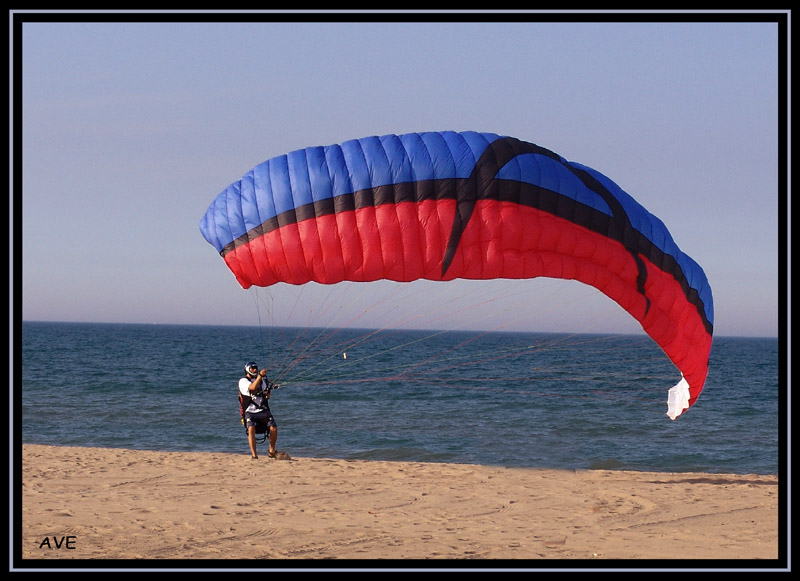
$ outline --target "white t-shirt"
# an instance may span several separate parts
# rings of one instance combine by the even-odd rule
[[[242,394],[250,396],[252,400],[245,411],[253,413],[268,409],[267,399],[264,391],[250,392],[249,387],[253,381],[243,376],[239,381],[239,389]],[[266,381],[261,377],[261,389],[266,390]]]

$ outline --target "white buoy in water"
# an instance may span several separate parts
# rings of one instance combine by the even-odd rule
[[[347,355],[345,351],[343,354],[343,359],[347,360],[345,359],[347,359]]]

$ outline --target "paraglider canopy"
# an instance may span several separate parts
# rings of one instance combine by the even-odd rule
[[[661,347],[682,373],[682,379],[669,393],[667,414],[674,419],[696,402],[706,380],[713,329],[713,300],[703,269],[677,247],[665,225],[607,177],[591,168],[565,159],[550,150],[515,138],[475,132],[427,132],[364,138],[329,146],[301,149],[260,163],[218,195],[199,223],[204,238],[216,248],[243,288],[291,283],[392,280],[396,281],[548,277],[577,280],[595,287],[622,306]]]

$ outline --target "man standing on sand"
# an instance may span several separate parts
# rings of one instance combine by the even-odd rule
[[[288,454],[276,451],[277,435],[277,425],[271,412],[268,403],[272,390],[277,386],[268,381],[266,369],[259,370],[256,362],[248,362],[245,367],[246,375],[239,380],[239,389],[243,402],[247,404],[244,410],[244,419],[252,458],[257,460],[256,439],[257,427],[260,427],[259,433],[268,432],[269,446],[268,454],[270,458],[288,459]]]

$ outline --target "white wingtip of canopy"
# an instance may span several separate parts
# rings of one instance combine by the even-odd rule
[[[690,396],[688,383],[682,375],[680,382],[668,390],[668,409],[667,414],[673,421],[684,412],[689,406],[689,396]]]

